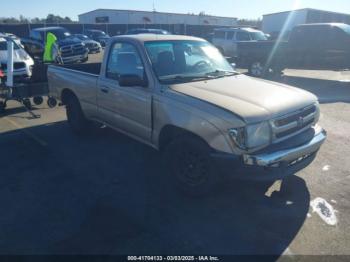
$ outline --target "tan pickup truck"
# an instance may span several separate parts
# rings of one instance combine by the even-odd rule
[[[224,175],[230,175],[245,179],[276,180],[294,174],[312,162],[326,138],[326,132],[317,124],[320,114],[317,98],[313,94],[290,86],[253,78],[237,73],[214,46],[202,39],[187,36],[163,35],[146,35],[113,36],[107,46],[102,64],[92,64],[57,66],[49,66],[48,73],[50,95],[60,100],[66,105],[68,122],[75,133],[81,134],[89,128],[91,122],[102,123],[137,140],[163,152],[166,170],[180,188],[190,193],[199,194],[208,192],[218,186]]]

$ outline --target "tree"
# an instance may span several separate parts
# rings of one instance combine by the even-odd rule
[[[75,23],[68,17],[62,17],[58,15],[50,14],[48,14],[46,18],[43,18],[41,19],[37,17],[31,19],[27,18],[22,15],[19,16],[19,18],[11,17],[0,17],[0,23],[5,24],[17,24],[36,23],[50,23],[54,24],[61,23]]]
[[[240,26],[248,26],[252,27],[261,28],[262,22],[262,20],[260,19],[240,19],[237,22],[239,27]]]

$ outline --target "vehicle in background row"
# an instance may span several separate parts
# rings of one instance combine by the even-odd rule
[[[105,47],[107,44],[110,38],[110,36],[103,31],[101,30],[97,30],[90,29],[86,30],[82,33],[84,34],[90,38],[100,43],[102,47]]]
[[[57,38],[57,43],[61,58],[64,63],[68,63],[85,62],[88,60],[88,49],[81,40],[76,39],[72,39],[69,31],[64,28],[60,27],[47,27],[43,28],[38,28],[30,30],[30,35],[28,39],[20,39],[25,48],[28,53],[35,59],[41,61],[43,58],[45,47],[46,37],[49,32],[53,33]]]
[[[14,43],[14,70],[13,74],[15,78],[27,78],[31,77],[34,64],[33,60],[24,49],[15,42],[12,38],[6,37],[0,35],[0,68],[5,74],[6,76],[7,72],[7,64],[8,56],[7,41],[13,41]]]
[[[90,54],[93,53],[100,53],[102,49],[102,47],[100,43],[96,41],[91,39],[87,36],[83,34],[75,34],[71,35],[71,38],[75,38],[83,42],[88,49]]]
[[[295,69],[334,70],[350,69],[350,25],[338,23],[319,23],[317,24],[308,24],[296,26],[290,34],[288,41],[241,42],[238,46],[238,56],[236,62],[238,67],[247,68],[252,76],[261,77],[270,74],[280,75],[284,69],[288,68]]]
[[[140,34],[155,34],[166,35],[170,35],[171,33],[165,30],[159,29],[150,29],[142,28],[138,28],[136,29],[132,29],[128,30],[125,34],[127,35]]]
[[[247,179],[277,180],[293,174],[310,164],[326,138],[326,133],[318,124],[320,113],[317,98],[311,93],[289,86],[252,78],[235,72],[226,60],[215,47],[203,39],[186,36],[143,34],[141,35],[120,36],[111,38],[104,54],[103,63],[75,65],[50,65],[48,69],[48,80],[50,95],[61,100],[66,107],[68,122],[74,132],[80,134],[87,131],[91,121],[96,121],[106,125],[163,152],[164,162],[164,175],[168,174],[181,189],[190,194],[203,194],[216,188],[222,181],[222,175],[229,175]]]
[[[252,28],[244,27],[242,28],[222,28],[214,29],[214,35],[212,38],[212,42],[220,51],[224,55],[228,57],[237,57],[237,45],[242,42],[247,42],[268,41],[267,36],[261,31]]]

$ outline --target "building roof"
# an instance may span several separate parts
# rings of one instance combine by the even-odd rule
[[[77,15],[80,16],[84,15],[98,11],[115,11],[132,12],[139,12],[156,13],[173,15],[187,15],[200,16],[199,14],[193,14],[175,13],[168,12],[150,11],[134,10],[116,9],[97,9]],[[201,16],[207,17],[215,17],[220,18],[237,19],[236,17],[232,17],[218,16],[205,14]]]
[[[337,14],[346,15],[350,16],[350,14],[342,13],[331,11],[322,10],[318,9],[308,8],[304,8],[302,9],[298,9],[287,11],[277,12],[275,13],[265,14],[262,16],[267,16],[279,14],[286,13],[294,12],[307,11],[315,11],[327,13],[332,13]]]

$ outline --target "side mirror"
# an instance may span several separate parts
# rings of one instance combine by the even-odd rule
[[[138,87],[136,86],[147,87],[148,85],[148,81],[144,79],[137,75],[129,74],[125,74],[127,75],[120,75],[119,78],[119,85],[125,87]]]
[[[231,68],[232,66],[233,70],[236,70],[236,63],[231,63]]]

